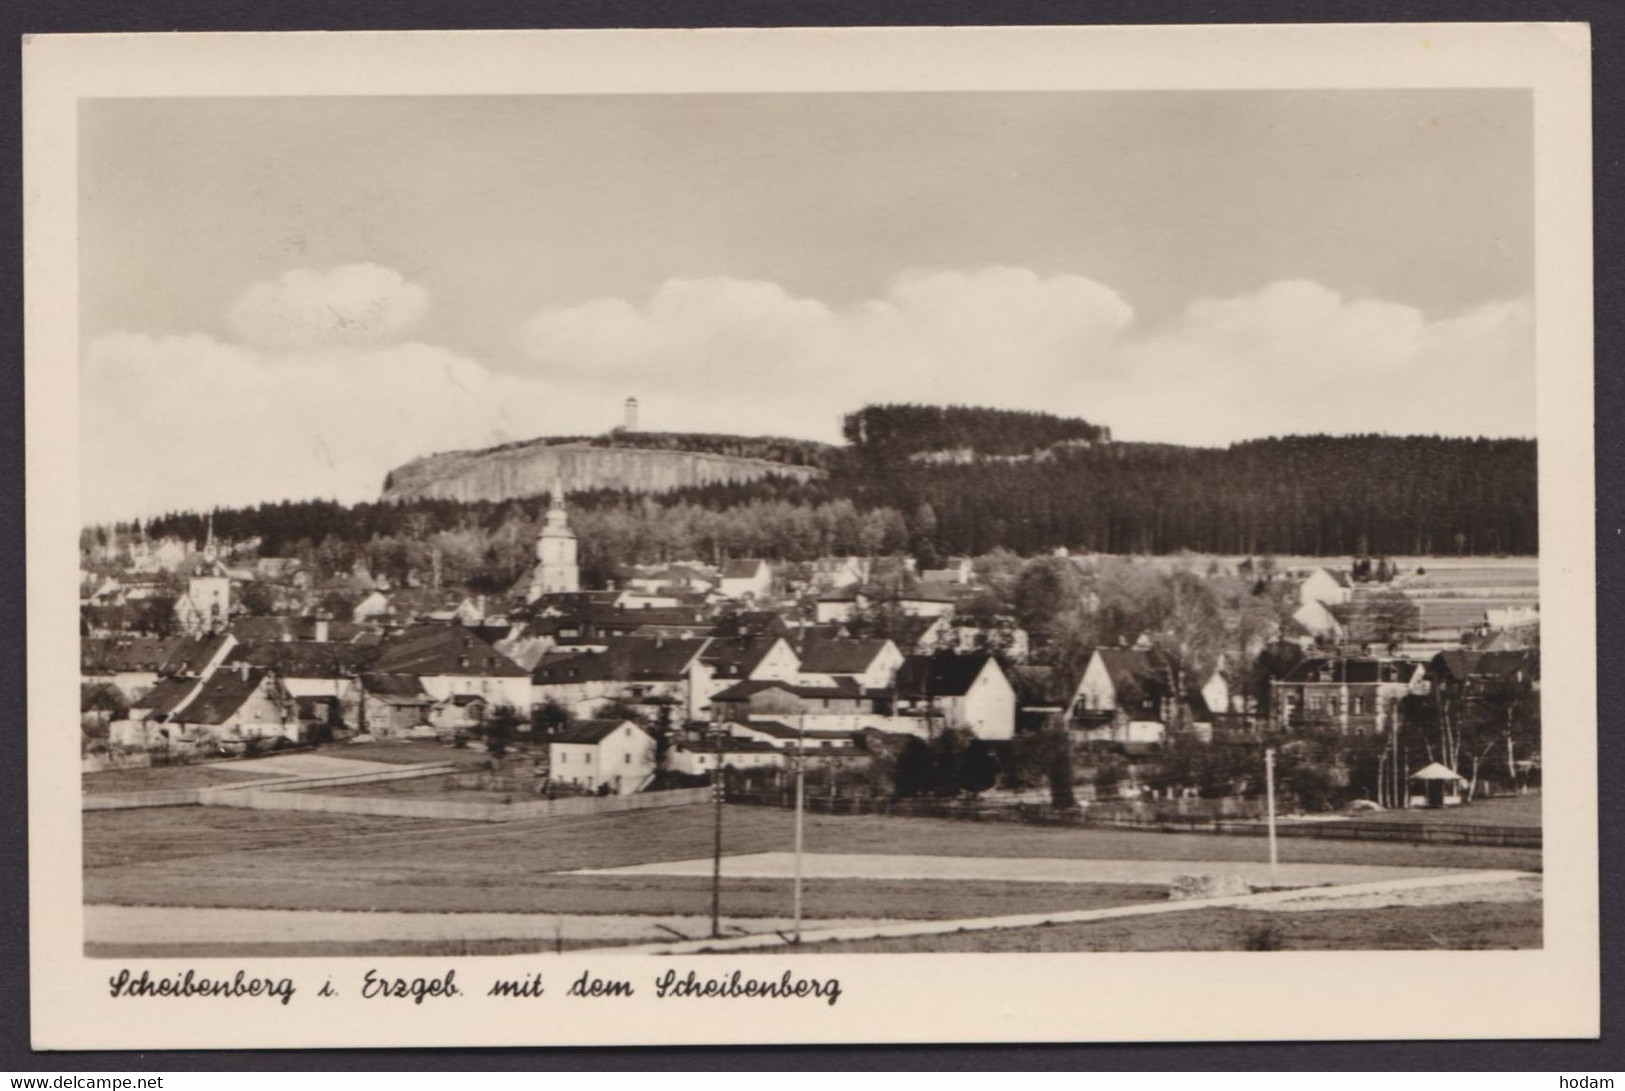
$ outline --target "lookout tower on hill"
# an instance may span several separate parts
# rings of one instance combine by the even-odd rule
[[[556,477],[545,522],[536,542],[537,563],[531,581],[528,600],[533,601],[547,594],[577,592],[580,588],[579,568],[577,556],[578,541],[568,522],[568,515],[564,505],[562,484]]]
[[[639,425],[638,416],[639,410],[638,399],[634,396],[629,396],[624,403],[624,413],[623,432],[637,432]]]

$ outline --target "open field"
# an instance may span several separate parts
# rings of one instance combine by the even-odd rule
[[[704,878],[565,876],[558,872],[696,859],[710,855],[712,810],[702,807],[522,821],[499,825],[191,807],[85,813],[85,899],[89,904],[176,905],[299,909],[615,912],[692,912],[708,881]],[[962,823],[948,820],[810,815],[805,823],[807,852],[1050,858],[1083,860],[1261,861],[1265,848],[1260,838]],[[1510,868],[1538,871],[1541,856],[1534,850],[1291,839],[1280,844],[1282,862],[1441,868]],[[763,808],[728,807],[724,818],[724,847],[728,855],[785,851],[792,843],[792,814]],[[824,915],[888,916],[917,897],[929,902],[928,884],[909,881],[893,891],[861,887],[861,907],[836,885],[812,894]],[[998,902],[1006,913],[1017,884],[991,883],[984,892],[963,884],[943,885],[948,915],[974,915],[976,902]],[[759,895],[782,905],[784,881],[765,880]],[[748,880],[728,880],[724,896],[753,897]],[[1028,889],[1036,906],[1053,892]],[[938,911],[922,905],[903,915],[927,915]]]
[[[81,775],[81,790],[87,794],[114,794],[144,791],[193,788],[232,784],[242,784],[279,777],[283,775],[268,769],[262,772],[255,769],[253,759],[170,766],[108,770]]]
[[[774,953],[848,954],[865,953],[1012,953],[1122,951],[1526,949],[1542,946],[1542,904],[1537,900],[1284,912],[1219,908],[1179,914],[996,931],[983,931],[773,948]]]
[[[390,740],[364,744],[339,744],[320,747],[318,753],[328,756],[388,764],[453,763],[457,765],[484,768],[491,758],[483,751],[444,745],[432,740]]]
[[[1375,823],[1402,823],[1424,825],[1475,825],[1536,828],[1542,827],[1542,805],[1540,795],[1498,797],[1480,800],[1469,805],[1445,808],[1392,809],[1380,812],[1363,812],[1351,817],[1352,821],[1369,821]]]

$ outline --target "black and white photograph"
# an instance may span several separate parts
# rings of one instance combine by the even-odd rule
[[[834,51],[852,43],[854,80],[718,87],[700,49],[691,86],[674,87],[630,63],[568,89],[483,89],[378,65],[314,91],[254,60],[178,90],[161,87],[163,49],[115,94],[91,79],[49,136],[70,168],[53,245],[70,298],[29,362],[31,431],[71,454],[29,493],[55,489],[53,549],[77,547],[77,600],[30,595],[61,641],[49,705],[31,684],[31,763],[51,771],[48,887],[69,936],[52,947],[116,1014],[160,1045],[202,1010],[259,1044],[285,1019],[306,1045],[327,999],[346,1006],[349,1044],[383,1044],[503,1003],[513,1012],[428,1044],[511,1042],[527,1002],[689,1010],[673,1025],[602,1025],[579,1040],[684,1041],[686,1021],[740,1021],[744,1040],[930,1040],[931,1026],[868,1023],[945,972],[1132,981],[1143,1014],[1173,979],[1223,966],[1230,1001],[1279,1005],[1316,958],[1337,956],[1327,992],[1368,963],[1424,992],[1562,963],[1584,1023],[1586,915],[1554,918],[1554,905],[1595,881],[1595,844],[1572,836],[1595,812],[1590,611],[1589,493],[1562,493],[1590,463],[1590,427],[1548,394],[1565,376],[1589,383],[1589,339],[1556,341],[1546,278],[1590,274],[1539,212],[1543,113],[1535,79],[1175,80],[970,81],[858,86],[874,57],[908,51],[900,38],[832,31]],[[1039,1038],[1065,1000],[1038,989],[953,1003],[1029,1010]],[[1457,64],[1479,39],[1423,26],[1395,45]],[[941,30],[920,55],[943,64],[966,38]],[[78,732],[69,729],[67,657],[77,650]],[[1030,38],[1036,72],[1056,64],[1051,39]],[[714,35],[724,73],[742,42]]]

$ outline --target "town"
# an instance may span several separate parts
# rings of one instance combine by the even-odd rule
[[[319,746],[360,755],[368,744],[414,742],[486,754],[489,783],[461,777],[471,793],[499,785],[504,797],[628,794],[707,783],[720,767],[740,793],[781,790],[786,770],[804,758],[827,794],[846,798],[971,797],[1064,807],[1138,801],[1257,814],[1264,745],[1282,750],[1281,805],[1300,811],[1452,805],[1539,790],[1540,776],[1538,589],[1533,561],[1472,558],[1397,559],[1129,558],[1065,552],[1021,559],[1005,551],[923,567],[909,556],[832,556],[801,564],[755,558],[628,565],[608,587],[583,588],[568,498],[555,488],[535,544],[535,567],[505,596],[441,586],[431,570],[398,587],[366,570],[324,571],[293,558],[260,556],[255,541],[185,540],[111,539],[85,558],[82,610],[82,750],[87,770],[194,762]]]

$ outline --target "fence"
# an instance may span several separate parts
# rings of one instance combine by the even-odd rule
[[[1256,819],[1206,815],[1134,814],[1126,812],[1058,811],[1048,806],[983,804],[960,801],[808,796],[805,803],[809,813],[941,818],[982,822],[1013,822],[1034,825],[1256,836],[1267,836],[1267,823]],[[1540,849],[1543,841],[1540,828],[1442,823],[1399,823],[1359,820],[1285,821],[1276,823],[1277,836],[1392,842],[1490,846]],[[795,806],[792,793],[729,794],[728,803],[787,808]]]
[[[82,797],[81,810],[113,810],[152,807],[198,805],[219,805],[230,795],[247,791],[270,792],[291,792],[315,788],[417,778],[448,773],[456,767],[448,762],[429,765],[405,766],[372,772],[305,777],[295,776],[183,788],[90,794]]]
[[[293,791],[236,791],[201,800],[204,804],[252,809],[485,822],[502,822],[551,817],[598,814],[692,805],[709,801],[712,797],[709,787],[615,796],[570,798],[509,803],[484,803],[356,796],[322,796]]]

